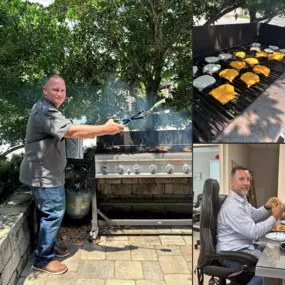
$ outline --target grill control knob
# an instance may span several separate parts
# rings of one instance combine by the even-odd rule
[[[189,174],[191,171],[191,166],[190,165],[185,163],[183,166],[183,168],[182,168],[184,173],[187,174]]]
[[[119,174],[123,174],[124,172],[124,166],[122,165],[118,165],[117,170]]]
[[[139,174],[140,172],[140,166],[137,164],[136,163],[133,167],[133,170],[135,174]]]
[[[157,166],[153,164],[152,163],[149,167],[149,170],[151,174],[155,174],[157,171]]]
[[[168,174],[172,174],[174,171],[174,166],[170,164],[167,164],[165,168],[165,169]]]
[[[103,174],[107,174],[109,171],[109,167],[107,165],[103,165],[101,168]]]

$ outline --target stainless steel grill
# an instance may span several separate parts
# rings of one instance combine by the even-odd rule
[[[190,225],[192,220],[189,214],[192,209],[192,201],[190,180],[192,176],[192,168],[191,133],[186,130],[176,130],[172,131],[126,132],[113,136],[97,137],[97,146],[95,152],[95,173],[97,188],[93,193],[92,210],[92,226],[91,237],[96,238],[98,231],[99,225],[186,225]],[[144,207],[155,208],[160,208],[165,211],[171,210],[175,218],[117,218],[121,217],[126,208],[131,208],[136,210],[140,209],[145,213]],[[163,190],[158,193],[151,193],[152,188],[164,189],[167,182],[169,187],[175,187],[172,185],[180,185],[185,189],[178,195],[167,195]],[[187,218],[179,218],[175,213],[179,207],[186,209],[188,213]],[[117,217],[111,218],[107,210],[113,207],[122,209],[119,214],[117,211]],[[151,182],[150,186],[144,185],[144,181]],[[158,187],[152,187],[157,183],[163,183]],[[133,178],[132,181],[124,183],[127,180]],[[102,219],[98,220],[97,213]],[[101,190],[105,187],[107,191]],[[167,211],[165,216],[169,216]]]

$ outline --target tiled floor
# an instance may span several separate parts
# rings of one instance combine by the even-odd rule
[[[59,285],[72,284],[79,285],[83,284],[110,285],[188,285],[192,284],[192,233],[191,229],[186,227],[180,228],[172,228],[168,227],[163,229],[142,229],[126,230],[124,235],[102,236],[97,244],[86,241],[82,246],[70,245],[71,255],[61,260],[69,267],[68,272],[62,275],[50,275],[46,273],[41,273],[31,270],[31,262],[29,262],[18,281],[17,285]]]

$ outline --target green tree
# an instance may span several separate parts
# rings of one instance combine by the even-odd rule
[[[1,94],[0,105],[0,144],[9,143],[12,147],[24,142],[26,124],[29,111],[34,103],[43,95],[41,90],[44,78],[48,75],[55,72],[59,73],[66,79],[68,99],[63,110],[70,118],[80,118],[85,114],[89,123],[104,123],[108,115],[116,113],[121,116],[129,112],[125,97],[134,97],[138,106],[150,106],[162,96],[159,88],[160,82],[173,81],[175,85],[174,98],[166,104],[178,110],[187,111],[189,117],[191,102],[191,38],[192,16],[190,0],[172,1],[142,0],[138,1],[116,0],[108,1],[104,0],[58,0],[52,5],[47,7],[19,0],[3,0],[0,4],[0,90]],[[150,119],[148,127],[154,127]]]
[[[245,9],[246,13],[249,14],[251,23],[263,21],[269,21],[276,16],[280,15],[284,15],[285,9],[285,0],[236,0],[232,1],[226,0],[215,0],[210,2],[206,2],[199,0],[193,0],[193,11],[194,15],[197,20],[204,18],[206,19],[205,25],[209,25],[213,24],[222,17],[228,13],[234,11],[238,8]]]

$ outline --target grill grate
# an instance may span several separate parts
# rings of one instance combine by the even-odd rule
[[[210,87],[204,89],[202,92],[195,88],[193,88],[193,115],[194,119],[193,126],[193,142],[211,142],[222,132],[224,128],[238,116],[253,102],[277,79],[278,79],[285,70],[285,60],[279,61],[272,61],[262,58],[258,58],[261,65],[264,65],[271,69],[269,77],[259,74],[260,82],[249,88],[240,80],[240,76],[244,73],[252,71],[252,67],[248,66],[240,71],[238,77],[235,78],[232,83],[223,78],[219,77],[218,73],[215,74],[216,83]],[[228,83],[235,87],[236,97],[232,100],[224,105],[208,94],[213,89],[225,83]],[[246,45],[229,49],[203,56],[203,57],[194,58],[193,65],[198,66],[198,71],[194,78],[203,75],[202,71],[203,66],[207,64],[204,60],[205,57],[210,56],[218,56],[219,53],[226,52],[233,54],[237,51],[246,51],[246,57],[255,57],[255,51],[250,52],[250,45]],[[230,68],[229,64],[233,59],[226,61],[220,61],[221,69]],[[261,47],[262,50],[267,47]]]

